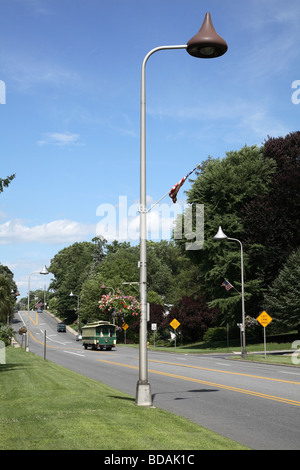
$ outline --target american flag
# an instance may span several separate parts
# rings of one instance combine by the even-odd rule
[[[221,285],[222,287],[223,285],[228,292],[231,288],[235,287],[230,283],[230,282],[225,279]]]
[[[176,203],[177,201],[177,195],[180,189],[188,177],[198,168],[199,164],[191,171],[177,183],[172,187],[169,193],[170,198],[172,199],[173,203]]]
[[[40,300],[39,302],[35,304],[35,306],[37,309],[42,307],[43,306],[43,302]]]

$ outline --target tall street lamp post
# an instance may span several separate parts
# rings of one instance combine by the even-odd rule
[[[145,72],[146,64],[150,56],[156,52],[163,50],[182,49],[186,49],[189,54],[197,58],[213,58],[221,56],[226,52],[228,47],[225,41],[216,33],[211,20],[210,14],[207,12],[202,26],[198,33],[185,45],[163,46],[155,48],[146,55],[142,64],[141,79],[141,106],[140,129],[140,204],[139,208],[140,216],[140,293],[141,313],[139,343],[139,379],[137,383],[136,396],[136,405],[141,406],[152,406],[152,400],[150,386],[148,379],[147,352],[147,253],[146,249],[147,233],[146,192],[146,109]]]
[[[29,352],[29,346],[28,342],[29,338],[28,338],[29,320],[30,302],[30,279],[31,275],[36,274],[46,275],[50,273],[48,271],[46,267],[47,266],[44,266],[41,271],[34,272],[30,274],[29,273],[28,282],[28,312],[27,310],[28,317],[27,321],[28,321],[27,327],[26,338],[26,342],[25,351],[28,352]]]
[[[72,297],[74,296],[77,297],[77,308],[78,324],[78,334],[80,331],[80,323],[79,308],[79,295],[73,294],[72,290],[71,293],[68,295]]]
[[[245,327],[245,313],[244,290],[244,273],[243,250],[243,246],[240,240],[233,238],[228,237],[223,231],[221,227],[220,225],[217,233],[214,237],[214,240],[219,241],[225,240],[234,241],[238,242],[240,246],[241,256],[241,285],[242,315],[242,358],[246,358],[247,356],[246,348]]]

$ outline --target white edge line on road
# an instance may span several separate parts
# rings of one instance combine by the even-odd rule
[[[64,350],[63,352],[76,355],[83,357],[85,357],[85,355],[83,354],[73,352],[67,351]]]
[[[285,371],[279,370],[280,373],[294,375],[300,375],[300,372],[295,372]]]

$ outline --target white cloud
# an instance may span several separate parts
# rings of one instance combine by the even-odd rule
[[[120,196],[118,205],[106,204],[102,204],[98,206],[96,213],[101,219],[97,225],[96,231],[98,236],[102,235],[106,240],[110,241],[114,240],[134,242],[138,241],[140,236],[140,223],[139,204],[136,200],[131,206],[127,206],[127,196]],[[148,209],[147,218],[147,238],[152,240],[171,239],[175,218],[183,212],[184,206],[178,202],[176,204],[166,203],[159,203],[154,205],[154,200],[151,196],[147,196],[147,205]]]
[[[138,215],[134,216],[132,215],[120,220],[116,220],[107,218],[97,224],[97,236],[101,235],[109,242],[116,240],[121,241],[125,240],[133,243],[139,241],[140,233],[140,216]],[[148,214],[147,221],[147,239],[154,240],[169,239],[171,238],[176,214],[164,214],[160,211],[154,210]],[[166,211],[170,212],[168,206]]]
[[[46,4],[45,0],[43,2],[40,0],[14,0],[15,3],[19,3],[22,7],[24,5],[25,8],[29,9],[30,13],[31,14],[37,16],[42,16],[51,14],[51,12],[50,8]]]
[[[59,146],[72,145],[79,145],[78,141],[80,136],[78,134],[66,132],[61,133],[57,132],[53,132],[55,133],[48,133],[44,134],[44,139],[37,142],[38,146],[49,145],[55,145]]]
[[[90,235],[94,236],[96,232],[96,225],[90,224],[84,224],[68,220],[58,220],[31,227],[26,226],[21,220],[17,219],[0,224],[0,244],[30,243],[34,242],[51,244],[74,243],[74,242],[84,240]]]

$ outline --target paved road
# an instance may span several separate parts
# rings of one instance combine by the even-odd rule
[[[229,360],[221,356],[185,355],[148,351],[149,378],[154,405],[187,418],[205,427],[254,449],[277,450],[296,450],[300,449],[300,368],[251,363]],[[138,350],[119,346],[113,351],[98,351],[84,350],[81,343],[75,341],[75,337],[69,333],[57,333],[56,328],[57,322],[46,313],[39,314],[31,311],[29,320],[25,311],[19,315],[29,326],[30,334],[30,351],[43,356],[44,331],[46,330],[47,342],[46,358],[49,360],[94,379],[98,380],[116,389],[135,397],[136,384],[138,380]]]

